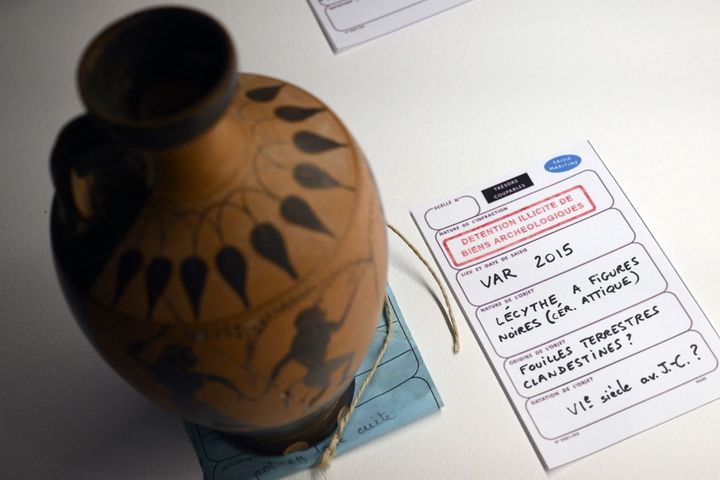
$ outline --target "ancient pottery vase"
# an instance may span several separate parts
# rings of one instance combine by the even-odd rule
[[[110,366],[146,396],[194,423],[237,435],[259,447],[280,450],[328,435],[336,423],[338,410],[352,393],[352,379],[372,340],[381,311],[386,277],[386,240],[382,210],[369,168],[348,130],[328,107],[304,90],[281,80],[250,74],[237,74],[236,56],[228,35],[216,21],[199,12],[178,8],[144,10],[110,26],[91,42],[81,59],[78,74],[79,91],[88,113],[70,122],[59,134],[50,162],[56,193],[52,208],[51,233],[56,267],[65,296],[86,335]]]

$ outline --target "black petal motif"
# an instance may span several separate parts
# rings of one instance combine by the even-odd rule
[[[156,302],[167,285],[172,269],[172,265],[169,259],[165,257],[155,257],[149,264],[145,273],[148,307],[148,319],[152,316]]]
[[[324,170],[311,163],[299,163],[293,169],[293,174],[296,181],[301,185],[307,188],[320,189],[342,187],[347,188],[330,175]]]
[[[305,108],[293,106],[281,106],[275,109],[275,115],[281,119],[290,122],[300,122],[324,110],[323,108]]]
[[[332,234],[321,221],[306,201],[299,197],[294,195],[290,195],[283,199],[281,203],[281,214],[283,218],[292,223],[300,226],[332,236]]]
[[[254,227],[251,233],[251,242],[254,248],[261,256],[274,263],[288,273],[292,278],[297,279],[297,274],[289,260],[284,240],[281,234],[274,225],[267,223],[260,223]]]
[[[208,270],[207,266],[203,259],[198,256],[190,256],[184,260],[181,266],[181,278],[183,285],[191,303],[193,309],[194,317],[199,319],[199,314],[202,294],[205,284]]]
[[[246,284],[247,264],[245,259],[239,250],[231,246],[224,246],[217,254],[215,260],[218,270],[223,278],[230,286],[241,298],[246,307],[249,307],[249,302],[246,291]]]
[[[246,96],[250,99],[254,101],[261,102],[269,102],[273,100],[278,94],[283,85],[282,84],[275,86],[267,87],[263,87],[251,90],[246,93]]]
[[[124,252],[119,259],[117,264],[115,290],[113,301],[113,304],[117,303],[132,279],[138,274],[142,267],[142,263],[143,257],[141,252],[135,249],[131,249]]]
[[[337,148],[345,146],[331,139],[306,131],[301,131],[294,134],[293,141],[296,147],[302,151],[309,154],[316,154],[325,152]]]

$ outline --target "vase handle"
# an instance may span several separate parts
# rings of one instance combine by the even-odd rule
[[[59,218],[70,232],[81,233],[100,218],[110,216],[126,209],[123,204],[146,195],[149,183],[148,164],[143,153],[118,142],[88,115],[82,115],[70,121],[59,133],[52,152],[50,162],[51,177],[55,188]]]

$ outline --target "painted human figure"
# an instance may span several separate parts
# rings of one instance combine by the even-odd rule
[[[273,385],[283,369],[289,364],[294,361],[305,367],[307,371],[302,381],[307,387],[321,389],[308,403],[311,407],[325,392],[329,386],[332,374],[341,367],[345,366],[340,382],[348,378],[348,370],[354,357],[354,353],[347,353],[333,359],[326,359],[327,350],[332,334],[340,329],[348,317],[357,289],[355,289],[349,299],[339,320],[328,320],[326,311],[316,303],[298,314],[295,320],[297,331],[292,343],[290,350],[274,367],[271,374],[271,381]],[[294,385],[285,390],[287,400]]]
[[[150,362],[143,357],[142,352],[148,345],[164,335],[164,328],[159,334],[149,340],[133,344],[128,349],[129,356],[151,372],[158,382],[172,392],[172,404],[181,411],[194,412],[199,416],[215,419],[214,426],[221,428],[225,426],[237,426],[239,421],[227,417],[212,407],[197,399],[195,395],[208,383],[215,383],[223,386],[231,390],[240,397],[244,398],[243,393],[227,379],[217,375],[193,371],[198,361],[191,348],[187,346],[174,344],[166,345],[157,360]]]

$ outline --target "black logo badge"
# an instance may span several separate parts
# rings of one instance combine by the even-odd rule
[[[501,199],[530,187],[534,185],[527,172],[520,175],[502,182],[486,189],[482,190],[484,197],[488,203],[492,203]]]

